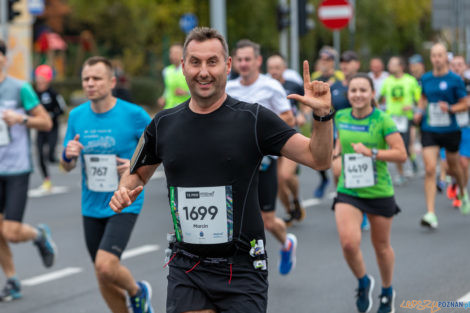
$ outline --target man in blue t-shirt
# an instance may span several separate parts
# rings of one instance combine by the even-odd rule
[[[82,86],[89,101],[82,104],[70,112],[61,163],[66,172],[76,167],[78,157],[81,161],[82,179],[82,199],[81,203],[86,244],[94,265],[102,295],[112,312],[127,312],[126,293],[129,297],[134,312],[153,312],[150,302],[151,288],[146,281],[136,282],[127,268],[120,264],[120,258],[127,244],[143,203],[143,194],[130,206],[120,214],[114,213],[107,204],[117,188],[120,176],[129,170],[130,159],[141,135],[151,119],[141,107],[111,96],[116,82],[110,61],[102,57],[93,57],[85,61],[82,72]]]
[[[460,190],[458,197],[461,202],[460,209],[463,215],[470,213],[470,203],[467,193],[463,174],[460,167],[458,155],[461,133],[457,120],[459,113],[466,113],[467,105],[465,100],[466,92],[463,80],[457,75],[449,71],[447,51],[444,45],[437,43],[431,48],[431,62],[434,69],[422,76],[422,96],[418,104],[418,109],[414,116],[415,122],[421,126],[421,138],[423,149],[423,159],[426,173],[425,178],[425,190],[427,210],[421,221],[421,225],[432,228],[437,228],[438,222],[435,213],[435,195],[436,191],[435,178],[436,165],[440,147],[445,147],[448,166],[448,173],[455,177]]]

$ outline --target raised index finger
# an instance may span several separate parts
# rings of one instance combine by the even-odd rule
[[[307,60],[304,60],[303,65],[303,74],[304,86],[310,83],[310,79],[309,64]]]

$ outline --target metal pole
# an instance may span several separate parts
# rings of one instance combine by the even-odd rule
[[[290,53],[291,51],[290,60],[290,68],[298,72],[299,70],[299,52],[298,17],[298,0],[290,0],[290,31],[291,29],[290,36],[291,46]]]
[[[353,11],[352,17],[349,23],[349,31],[350,35],[349,48],[350,50],[354,50],[355,46],[355,42],[356,22],[356,0],[349,0],[350,3],[352,7]]]
[[[1,32],[2,38],[7,44],[8,38],[8,26],[7,21],[8,17],[7,8],[7,0],[0,0],[0,18]]]
[[[284,28],[279,34],[279,51],[282,56],[288,61],[289,60],[288,49],[289,42],[288,41],[288,32],[286,28]],[[287,0],[279,0],[279,5],[283,7],[287,7],[288,3],[287,4]]]
[[[467,64],[470,64],[470,26],[467,26],[466,29],[466,58]]]
[[[226,25],[226,0],[210,0],[210,11],[211,27],[217,29],[222,35],[227,40],[228,40],[227,36]]]
[[[335,63],[336,68],[338,68],[339,64],[339,56],[341,53],[341,48],[340,31],[338,30],[334,30],[333,33],[333,38],[334,48],[337,52]]]

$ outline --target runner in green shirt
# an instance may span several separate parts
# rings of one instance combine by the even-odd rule
[[[380,91],[380,96],[379,101],[382,102],[385,100],[386,106],[386,113],[395,121],[397,128],[401,135],[404,141],[408,156],[410,156],[409,149],[411,123],[413,116],[413,107],[420,98],[421,90],[417,80],[412,76],[404,72],[405,68],[405,62],[401,57],[395,56],[389,60],[388,69],[391,75],[385,80]],[[398,186],[403,185],[406,181],[404,174],[402,163],[396,163],[398,175],[394,183]]]
[[[387,313],[394,312],[395,292],[392,287],[392,281],[394,262],[394,252],[390,242],[390,235],[393,216],[400,211],[395,201],[393,186],[386,162],[406,162],[406,150],[402,139],[397,130],[395,123],[387,114],[375,108],[373,81],[366,73],[359,73],[351,78],[348,90],[348,99],[352,107],[338,111],[335,117],[335,122],[338,133],[338,139],[335,146],[334,157],[342,157],[342,170],[337,189],[338,194],[333,203],[338,232],[344,256],[352,272],[359,282],[356,305],[358,312],[369,312],[372,306],[372,293],[374,285],[374,278],[366,273],[365,265],[360,248],[361,238],[361,225],[363,213],[367,214],[371,227],[371,240],[375,250],[382,281],[382,289],[378,313]]]

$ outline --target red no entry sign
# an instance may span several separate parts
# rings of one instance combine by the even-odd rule
[[[323,0],[319,7],[318,12],[318,16],[321,22],[329,29],[338,30],[345,27],[349,22],[353,14],[353,9],[350,3],[346,0]]]

